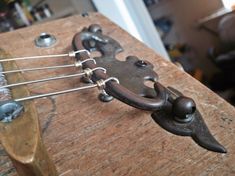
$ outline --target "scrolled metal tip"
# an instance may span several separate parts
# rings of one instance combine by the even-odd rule
[[[191,127],[192,132],[193,130],[192,136],[193,140],[199,145],[209,150],[216,152],[223,153],[227,153],[227,151],[224,146],[223,146],[216,140],[207,127],[201,116],[199,112],[196,112],[195,116],[196,116],[192,125],[190,125]]]
[[[175,116],[170,113],[163,110],[159,110],[161,111],[155,111],[152,115],[153,120],[161,126],[161,127],[174,134],[182,136],[191,136],[191,137],[197,144],[206,149],[212,151],[220,153],[227,153],[227,150],[213,137],[202,118],[199,112],[197,110],[194,114],[193,120],[187,123],[181,123],[175,120]]]
[[[193,139],[196,143],[204,148],[208,149],[208,150],[220,153],[227,153],[227,152],[226,148],[219,143],[210,133],[207,133],[205,138],[203,135],[193,135],[192,137]]]

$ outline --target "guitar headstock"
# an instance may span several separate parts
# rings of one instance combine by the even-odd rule
[[[149,111],[154,121],[166,130],[174,134],[182,136],[191,136],[196,143],[208,150],[222,153],[226,153],[226,149],[220,144],[216,140],[211,134],[206,125],[196,105],[196,103],[192,98],[184,96],[181,92],[171,87],[166,87],[161,84],[158,79],[158,75],[154,70],[154,65],[142,58],[135,56],[127,56],[123,61],[117,60],[117,55],[124,50],[117,40],[105,35],[99,25],[91,25],[75,35],[73,39],[72,44],[74,50],[68,53],[51,55],[22,57],[18,58],[7,58],[0,60],[4,64],[4,69],[1,73],[7,77],[8,84],[0,86],[0,89],[10,89],[13,94],[11,100],[0,102],[0,139],[3,145],[15,164],[21,171],[31,175],[35,172],[40,175],[44,175],[41,165],[47,173],[45,168],[48,164],[49,175],[56,175],[55,168],[49,159],[41,140],[40,131],[37,115],[35,108],[29,101],[34,99],[82,91],[81,90],[97,88],[101,91],[99,97],[102,102],[109,102],[114,98],[128,105],[141,110]],[[88,85],[59,91],[35,95],[30,95],[25,86],[31,84],[74,78],[75,77],[81,77]],[[45,59],[54,58],[56,57],[69,57],[73,59],[73,64],[38,67],[19,69],[14,65],[14,60]],[[57,69],[71,67],[79,68],[76,73],[68,75],[63,75],[30,81],[26,81],[20,76],[20,72],[40,71],[50,69]],[[100,56],[92,58],[91,53],[95,51],[100,52]],[[31,161],[19,156],[24,155],[26,150],[28,151],[27,156],[31,157]],[[15,145],[23,147],[22,150],[14,151]],[[151,87],[145,84],[146,80],[152,82]],[[22,143],[22,139],[29,141],[26,143]],[[26,130],[25,126],[30,126]],[[27,164],[26,160],[31,162]]]

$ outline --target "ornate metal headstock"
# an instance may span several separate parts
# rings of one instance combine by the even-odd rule
[[[29,100],[62,94],[75,92],[87,89],[98,87],[101,91],[99,99],[104,102],[108,102],[115,98],[133,107],[143,110],[150,111],[153,120],[163,128],[172,133],[183,136],[191,136],[194,141],[201,146],[207,149],[215,152],[226,153],[226,149],[220,144],[216,140],[209,131],[199,112],[193,99],[185,96],[177,90],[171,87],[165,87],[158,82],[158,76],[154,69],[153,65],[147,61],[138,59],[136,56],[128,56],[125,61],[116,60],[116,55],[124,50],[117,41],[107,36],[103,35],[100,25],[91,25],[89,28],[85,28],[74,36],[72,43],[74,51],[64,54],[25,57],[17,58],[8,58],[0,60],[1,63],[5,63],[10,66],[11,61],[30,59],[37,59],[59,57],[70,57],[75,59],[73,64],[33,68],[27,68],[18,70],[14,65],[12,70],[7,70],[1,71],[1,74],[11,75],[24,71],[24,72],[37,71],[48,69],[56,69],[70,67],[83,68],[80,72],[73,74],[53,77],[23,82],[20,76],[9,76],[10,83],[18,79],[22,82],[9,84],[0,86],[0,90],[11,89],[15,95],[24,95],[24,97],[19,97],[5,101],[0,101],[0,140],[21,174],[28,175],[57,175],[54,167],[49,159],[41,140],[37,118],[31,118],[35,111],[31,104],[25,102]],[[71,78],[80,76],[84,82],[88,83],[88,85],[50,93],[35,95],[28,95],[28,91],[16,88],[29,84]],[[100,57],[91,58],[91,52],[96,51],[101,53]],[[153,88],[146,86],[144,81],[152,81]],[[30,127],[31,133],[24,129],[26,124],[32,123]],[[20,138],[28,139],[30,146],[25,145]],[[18,151],[12,150],[15,148],[15,144],[23,149]],[[15,132],[22,130],[21,134]],[[22,94],[18,92],[27,92]]]
[[[96,25],[91,25],[90,27],[85,29],[74,37],[73,44],[75,50],[80,50],[85,49],[91,51],[99,51],[102,55],[99,57],[94,58],[97,64],[90,62],[86,62],[82,67],[91,69],[99,66],[107,69],[107,75],[100,71],[96,71],[90,79],[94,82],[100,79],[106,79],[109,75],[114,76],[119,79],[120,84],[113,82],[109,82],[104,89],[107,97],[112,96],[129,105],[141,109],[151,111],[153,119],[162,127],[168,131],[177,135],[187,136],[191,136],[196,143],[205,148],[212,151],[224,153],[226,152],[225,148],[216,141],[209,131],[201,115],[196,107],[196,103],[190,98],[185,96],[181,93],[173,88],[169,87],[167,88],[162,86],[158,81],[158,75],[153,70],[153,65],[147,61],[141,60],[134,56],[130,56],[126,58],[126,61],[120,61],[115,58],[116,54],[123,50],[118,42],[111,38],[102,34],[102,30],[100,26]],[[154,89],[146,86],[143,82],[147,80],[153,81]],[[89,56],[84,53],[76,54],[77,59],[82,60]],[[101,97],[106,100],[112,100],[109,98],[105,99],[102,95]]]

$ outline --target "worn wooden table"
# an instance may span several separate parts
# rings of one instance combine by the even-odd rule
[[[153,63],[156,71],[159,75],[161,83],[166,86],[170,85],[180,90],[186,95],[191,96],[195,101],[213,135],[227,148],[228,154],[220,154],[208,151],[200,147],[188,137],[180,137],[167,132],[157,125],[152,119],[149,113],[132,108],[116,100],[109,103],[101,103],[97,98],[98,90],[86,90],[82,92],[34,100],[38,112],[43,133],[44,142],[60,175],[119,175],[231,175],[235,175],[235,111],[233,107],[197,81],[167,61],[99,14],[95,13],[86,17],[75,16],[31,27],[0,35],[0,47],[13,56],[23,56],[47,54],[64,53],[71,50],[71,42],[73,35],[91,24],[96,23],[102,25],[104,33],[119,41],[125,50],[123,53],[119,54],[119,58],[123,60],[127,55],[135,55]],[[80,86],[79,79],[73,79],[56,81],[54,84],[48,83],[27,86],[31,93],[35,94],[55,91],[73,87]],[[33,40],[42,32],[47,32],[55,35],[58,40],[57,44],[50,48],[36,48]],[[26,61],[16,62],[19,67],[54,65],[72,63],[71,58]],[[1,148],[0,153],[0,176],[6,176],[18,175],[5,153]],[[23,73],[24,77],[28,80],[67,73],[72,73],[76,70],[70,68],[51,71]]]

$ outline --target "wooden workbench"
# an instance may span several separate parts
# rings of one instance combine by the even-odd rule
[[[116,100],[109,103],[101,103],[97,98],[98,90],[86,90],[82,92],[34,100],[38,112],[43,132],[43,138],[47,149],[61,176],[80,175],[150,175],[235,175],[235,112],[234,108],[200,83],[161,57],[153,51],[121,29],[100,14],[95,13],[85,17],[75,16],[18,30],[0,35],[0,47],[13,56],[24,56],[63,53],[71,51],[71,41],[74,34],[93,23],[100,24],[103,28],[103,32],[120,42],[125,51],[118,56],[122,60],[129,55],[134,55],[149,61],[154,64],[155,70],[159,75],[161,83],[165,86],[171,85],[194,99],[212,133],[228,150],[228,154],[220,154],[208,151],[200,147],[188,137],[182,137],[174,135],[164,130],[153,121],[149,113],[132,108]],[[36,94],[61,90],[82,85],[77,78],[66,80],[62,80],[52,83],[37,84],[28,86],[31,93]],[[17,62],[19,68],[38,66],[55,65],[72,63],[71,58],[39,60]],[[45,49],[35,47],[34,40],[41,32],[47,32],[55,35],[58,41],[54,47]],[[64,74],[74,73],[74,69],[69,68],[53,71],[23,73],[26,80]],[[4,152],[0,147],[0,176],[7,176],[17,175],[10,161]]]

